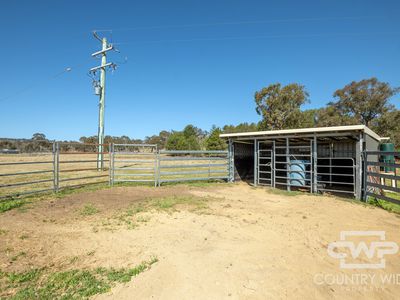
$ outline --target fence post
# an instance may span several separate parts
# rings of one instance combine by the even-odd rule
[[[368,167],[367,163],[368,159],[368,155],[367,151],[363,151],[362,154],[362,158],[363,170],[362,174],[363,178],[362,197],[362,201],[367,202],[367,177]]]
[[[157,152],[156,159],[156,164],[157,166],[155,171],[157,175],[156,174],[157,178],[157,184],[159,188],[161,186],[160,169],[160,150],[157,149],[156,154]]]
[[[56,167],[56,143],[54,140],[52,146],[53,162],[53,192],[55,192],[57,191],[56,186],[56,172],[57,174]]]
[[[155,159],[154,164],[154,187],[157,187],[158,183],[158,146],[156,145],[154,156],[154,161]]]
[[[109,186],[113,186],[113,178],[112,174],[113,166],[113,143],[109,143]]]
[[[59,175],[60,171],[59,164],[59,157],[60,151],[59,142],[56,142],[55,147],[56,154],[55,157],[55,192],[58,192],[59,190]]]
[[[212,154],[208,153],[208,180],[211,180],[211,158],[210,160],[211,155]]]

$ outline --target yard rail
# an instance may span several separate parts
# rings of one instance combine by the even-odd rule
[[[158,150],[157,145],[149,144],[101,144],[103,163],[98,163],[99,151],[99,145],[95,144],[55,142],[51,145],[52,151],[37,155],[30,153],[22,157],[9,155],[2,156],[0,162],[0,200],[38,193],[49,192],[56,192],[68,188],[72,188],[95,184],[108,183],[112,185],[121,182],[142,182],[149,183],[159,186],[163,183],[185,181],[210,180],[229,180],[232,166],[228,151],[204,151]],[[26,161],[10,161],[12,156]]]
[[[400,204],[400,187],[399,189],[400,176],[399,172],[400,164],[396,162],[400,159],[400,152],[372,151],[366,151],[363,153],[364,165],[364,181],[363,198],[365,202],[369,197],[386,201],[397,204]],[[388,156],[392,157],[392,161],[385,161],[383,158]]]
[[[228,151],[205,151],[189,150],[185,151],[179,150],[165,150],[159,151],[158,162],[158,183],[159,187],[163,183],[185,181],[214,180],[229,180],[229,156]]]
[[[110,184],[112,185],[117,182],[145,182],[152,183],[157,187],[157,145],[153,144],[113,144],[111,154],[111,163]]]

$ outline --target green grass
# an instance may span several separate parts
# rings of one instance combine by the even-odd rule
[[[94,205],[89,203],[90,204],[87,204],[81,209],[80,214],[84,216],[88,216],[93,215],[98,213],[99,211]]]
[[[32,270],[20,273],[7,273],[9,274],[4,273],[4,276],[7,277],[7,278],[11,284],[15,284],[27,282],[35,280],[40,274],[41,270],[39,269],[34,269]]]
[[[0,202],[0,213],[17,208],[19,208],[19,212],[26,212],[27,208],[22,206],[24,206],[27,204],[32,204],[39,201],[47,200],[51,200],[63,198],[69,195],[85,192],[89,192],[94,191],[105,189],[109,189],[110,187],[108,184],[101,183],[85,186],[73,188],[67,188],[63,189],[56,193],[51,192],[37,193],[39,194],[17,197],[8,199]]]
[[[209,199],[204,197],[186,196],[170,196],[166,197],[158,198],[153,198],[149,200],[150,207],[156,208],[158,210],[162,210],[167,211],[176,210],[180,206],[184,206],[189,207],[189,210],[194,211],[208,208],[207,203]]]
[[[51,192],[37,193],[39,194],[17,197],[8,199],[0,202],[0,213],[17,208],[20,208],[20,212],[26,212],[27,208],[22,206],[33,203],[38,201],[58,199],[63,198],[69,195],[85,192],[89,192],[94,191],[112,188],[107,184],[103,183],[99,183],[86,186],[71,188],[65,188],[61,190],[56,193]],[[163,183],[162,186],[175,186],[180,185],[192,187],[212,187],[218,185],[223,184],[227,186],[233,186],[224,181],[214,180],[208,181],[199,181],[177,182],[173,182]],[[128,187],[143,186],[154,187],[154,183],[142,182],[122,182],[118,183],[114,183],[114,187]]]
[[[200,214],[207,213],[208,207],[207,202],[215,198],[205,197],[200,197],[188,195],[184,195],[182,196],[150,197],[137,201],[129,206],[126,210],[118,212],[114,216],[103,219],[99,225],[93,228],[93,232],[98,232],[100,228],[110,231],[114,231],[122,226],[129,230],[137,229],[141,224],[147,224],[151,219],[149,215],[141,215],[140,213],[150,212],[150,211],[155,210],[169,213],[177,211],[181,209]]]
[[[0,202],[0,213],[1,213],[17,208],[19,208],[28,203],[28,201],[24,199],[10,199],[12,200],[7,200]]]
[[[383,200],[371,197],[368,197],[367,203],[371,204],[371,205],[379,207],[388,211],[400,214],[400,204],[393,203]],[[400,201],[400,194],[398,193],[390,192],[386,192],[385,194],[386,196]]]
[[[123,268],[119,269],[109,268],[98,268],[94,270],[87,269],[81,270],[77,269],[64,271],[50,272],[45,268],[39,269],[35,269],[19,273],[10,273],[0,272],[0,298],[22,299],[87,299],[92,296],[107,292],[117,283],[122,283],[129,282],[132,278],[149,269],[158,260],[155,256],[148,261],[145,261],[133,268]]]

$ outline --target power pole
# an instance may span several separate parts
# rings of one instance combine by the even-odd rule
[[[100,82],[94,79],[95,94],[99,95],[99,106],[98,129],[98,143],[97,166],[98,171],[103,170],[104,166],[104,125],[105,103],[105,94],[106,72],[106,68],[111,67],[115,69],[116,65],[113,63],[107,63],[107,59],[106,56],[107,52],[114,49],[113,45],[107,43],[107,39],[104,37],[100,39],[95,31],[93,36],[102,43],[102,50],[99,51],[92,54],[93,57],[101,56],[101,65],[90,69],[90,73],[91,73],[95,76],[98,70],[100,70]]]

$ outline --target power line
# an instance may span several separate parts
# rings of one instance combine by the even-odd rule
[[[180,39],[176,39],[154,40],[147,41],[127,42],[123,42],[115,43],[115,45],[136,44],[166,43],[173,42],[185,42],[208,41],[217,41],[240,40],[265,39],[291,38],[307,38],[320,37],[324,38],[333,37],[358,37],[365,36],[396,35],[400,34],[400,32],[383,32],[379,33],[334,33],[328,34],[324,33],[320,34],[299,34],[277,35],[271,35],[249,36],[226,37],[208,38],[202,38]]]
[[[284,19],[262,20],[247,21],[227,22],[201,23],[193,24],[171,25],[140,26],[138,27],[127,27],[111,29],[99,29],[94,31],[99,32],[104,32],[125,31],[131,31],[151,29],[168,29],[183,28],[206,27],[218,26],[241,25],[263,24],[282,23],[310,22],[321,21],[356,20],[369,19],[377,19],[381,17],[365,16],[349,16],[347,17],[334,17],[312,18],[292,18]]]
[[[70,72],[77,67],[82,65],[83,64],[72,67],[68,67],[57,73],[53,75],[46,77],[42,80],[42,82],[30,85],[25,87],[21,89],[16,91],[10,95],[6,96],[7,97],[0,98],[0,102],[6,101],[12,98],[30,90],[37,88],[48,81],[54,80],[55,79],[61,76],[66,73]]]

